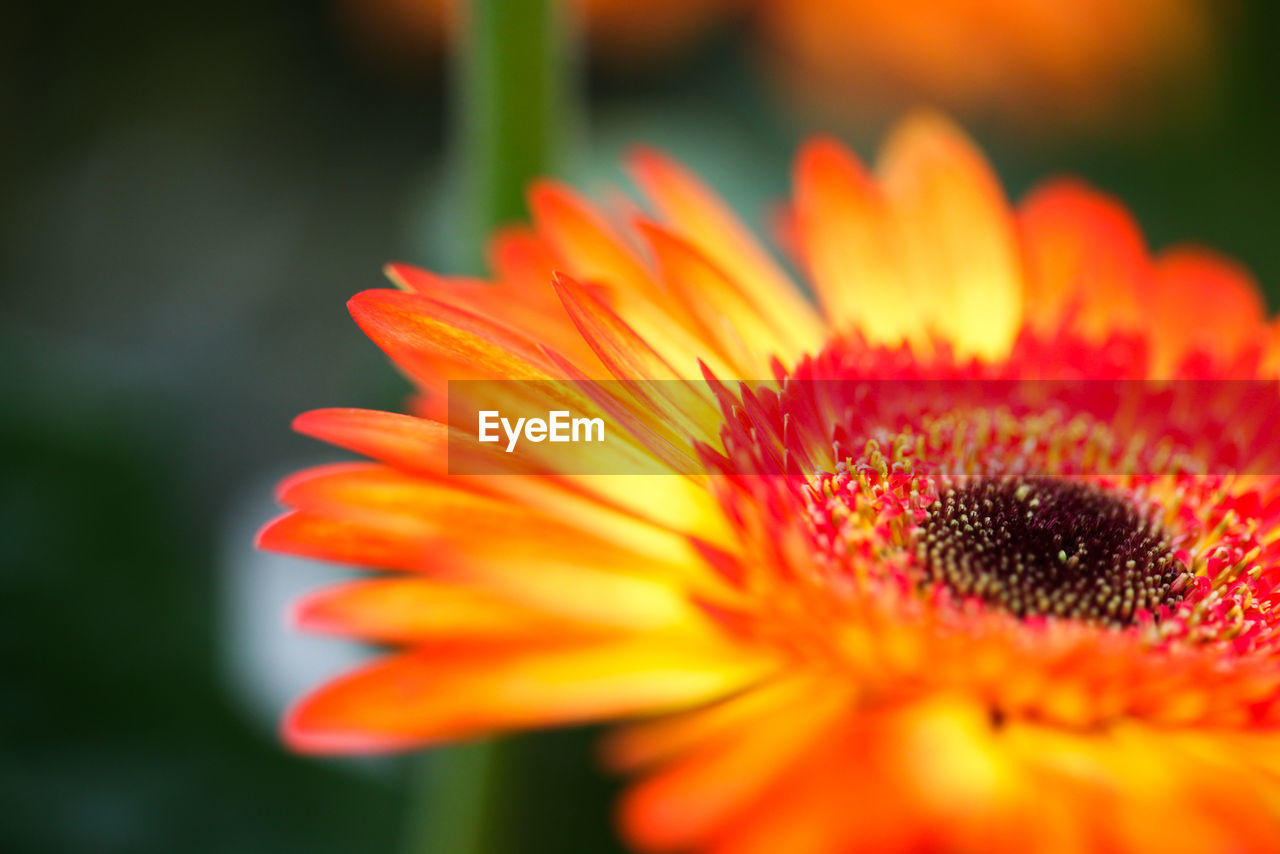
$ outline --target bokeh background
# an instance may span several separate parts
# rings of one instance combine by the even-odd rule
[[[599,852],[618,850],[608,823],[612,785],[593,769],[590,732],[560,732],[430,755],[361,761],[316,760],[288,755],[276,741],[275,720],[289,697],[361,656],[344,643],[295,636],[286,625],[284,606],[340,571],[254,552],[254,529],[272,514],[271,484],[289,470],[335,457],[287,428],[295,414],[324,405],[395,406],[407,389],[345,314],[345,299],[382,283],[381,266],[399,260],[473,273],[484,222],[521,215],[510,188],[526,171],[545,168],[592,192],[622,181],[618,156],[632,142],[655,144],[689,163],[762,229],[786,191],[790,154],[804,134],[827,130],[869,154],[892,114],[929,100],[952,106],[990,154],[1015,200],[1040,178],[1074,172],[1126,200],[1156,247],[1191,239],[1226,251],[1250,267],[1280,307],[1280,6],[1267,1],[1213,4],[1205,56],[1158,92],[1131,88],[1146,23],[1108,50],[1110,70],[1067,91],[940,94],[925,81],[876,88],[878,76],[817,79],[802,40],[780,50],[789,25],[765,1],[670,4],[695,10],[663,23],[666,4],[586,3],[608,9],[576,27],[563,9],[557,40],[538,39],[541,0],[484,2],[502,12],[480,45],[469,34],[464,0],[9,2],[0,13],[0,851],[17,852]],[[943,79],[958,79],[965,56],[930,8],[909,41]],[[1024,52],[1073,57],[1110,37],[1107,27],[1084,27],[1084,43],[1025,42]],[[979,69],[998,90],[1017,66]],[[838,31],[845,14],[831,1],[819,17]]]

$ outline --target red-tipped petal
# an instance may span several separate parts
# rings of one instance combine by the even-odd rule
[[[542,360],[536,345],[524,336],[483,317],[412,293],[381,289],[362,292],[351,299],[349,305],[352,316],[369,337],[395,361],[418,379],[433,385],[450,378],[524,379],[545,379],[547,375],[540,365]]]
[[[796,232],[800,253],[828,318],[839,327],[856,326],[873,340],[895,342],[920,331],[922,319],[911,293],[906,293],[887,230],[884,198],[858,159],[839,142],[821,137],[806,143],[798,154],[794,171]]]
[[[416,652],[385,658],[321,687],[292,710],[285,723],[286,738],[298,749],[319,752],[344,752],[363,749],[370,743],[401,745],[474,737],[514,728],[559,725],[658,712],[699,704],[733,691],[762,676],[772,662],[740,652],[678,644],[663,644],[660,639],[606,641],[564,649],[518,651],[459,650],[449,655]]]
[[[897,126],[882,150],[877,170],[896,225],[900,268],[911,284],[908,292],[922,296],[930,327],[941,332],[960,352],[992,357],[1006,355],[1023,322],[1023,276],[1012,216],[1000,185],[986,160],[964,133],[942,116],[925,112],[909,117]]]
[[[584,282],[601,282],[622,290],[656,297],[660,294],[644,267],[634,253],[614,234],[605,221],[589,204],[567,188],[553,182],[538,182],[530,190],[529,203],[538,231],[565,265],[565,272]]]
[[[1095,336],[1137,327],[1142,317],[1141,295],[1151,287],[1152,268],[1142,234],[1129,212],[1115,200],[1075,180],[1057,180],[1039,187],[1022,203],[1018,216],[1027,265],[1027,302],[1029,319],[1040,328],[1051,328],[1072,312],[1082,332]]]
[[[629,166],[637,183],[673,230],[699,249],[741,289],[744,297],[757,311],[768,312],[796,347],[815,350],[825,337],[822,323],[813,307],[768,254],[714,193],[680,165],[650,149],[637,149],[629,159]]]
[[[266,550],[357,566],[409,569],[420,568],[426,557],[423,540],[413,532],[335,519],[315,513],[292,511],[281,516],[266,525],[257,536],[256,546]]]
[[[1165,332],[1154,340],[1157,364],[1172,368],[1181,357],[1196,349],[1224,358],[1230,358],[1246,346],[1258,344],[1263,333],[1266,316],[1262,295],[1253,276],[1241,265],[1217,253],[1201,248],[1184,247],[1163,252],[1157,260],[1153,288],[1145,304],[1152,327]]]
[[[301,433],[409,471],[442,472],[447,469],[447,451],[448,429],[445,424],[411,416],[381,411],[344,408],[332,408],[310,411],[295,418],[292,428]]]
[[[339,634],[387,643],[477,643],[529,646],[561,643],[604,634],[604,627],[587,625],[540,612],[487,591],[420,578],[391,578],[347,583],[311,593],[294,605],[295,624],[306,630]]]

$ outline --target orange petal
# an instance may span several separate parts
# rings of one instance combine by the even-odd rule
[[[556,289],[569,314],[601,360],[616,378],[623,380],[681,380],[681,374],[673,367],[609,307],[596,298],[574,280],[561,274],[556,281]]]
[[[505,504],[497,499],[455,489],[434,480],[373,463],[353,462],[322,465],[301,471],[285,479],[277,488],[277,498],[284,505],[298,509],[359,518],[365,516],[394,515],[404,519],[426,522],[436,521],[433,527],[442,528],[445,513],[460,515],[489,511],[530,512],[525,509]]]
[[[615,772],[631,772],[676,759],[681,755],[709,742],[745,738],[763,720],[789,715],[793,708],[806,707],[839,694],[808,674],[777,679],[717,704],[685,713],[642,722],[618,729],[606,736],[601,753],[606,765]]]
[[[623,543],[636,552],[667,559],[677,552],[682,560],[698,561],[687,537],[695,536],[722,548],[733,548],[740,540],[725,517],[723,509],[704,482],[677,476],[637,477],[626,475],[585,475],[560,479],[537,477],[476,479],[516,501],[542,509],[558,518],[579,520],[584,529],[597,532],[611,541]]]
[[[1000,185],[979,151],[959,129],[940,116],[922,112],[900,123],[882,149],[878,170],[897,230],[900,265],[911,284],[907,291],[921,296],[929,324],[950,340],[959,351],[991,358],[1006,354],[1023,323],[1023,276],[1012,216]]]
[[[349,565],[388,568],[411,568],[421,565],[425,557],[422,539],[412,532],[331,518],[320,514],[292,511],[268,523],[257,535],[256,546],[262,549]]]
[[[586,289],[606,285],[609,294],[608,305],[627,318],[627,323],[657,352],[685,376],[696,377],[696,362],[700,357],[727,376],[732,375],[711,343],[698,336],[698,324],[681,303],[659,288],[653,277],[637,256],[608,227],[601,216],[568,189],[549,183],[540,183],[531,190],[530,204],[539,231],[564,265],[561,271],[571,276]],[[592,295],[604,305],[598,294]]]
[[[458,535],[465,538],[471,530],[464,517],[480,506],[465,496],[469,491],[507,509],[518,525],[521,519],[538,529],[530,532],[533,545],[555,546],[562,533],[580,546],[599,542],[604,550],[597,555],[603,565],[618,564],[616,556],[632,554],[651,567],[696,565],[700,563],[687,538],[692,534],[722,546],[736,541],[717,503],[704,486],[681,476],[637,477],[626,475],[585,475],[578,477],[526,476],[461,478],[434,473],[420,479],[429,496],[422,505],[423,512],[448,514],[449,508],[458,507],[464,519]],[[441,525],[414,526],[406,530],[398,513],[375,514],[380,527],[403,537],[441,536]],[[360,472],[378,468],[359,463],[315,468],[285,482],[290,487],[313,476],[364,477]],[[379,496],[395,495],[378,489],[377,480],[384,475],[375,475],[366,488],[358,489],[355,496],[377,508]],[[283,550],[303,554],[322,544],[322,531],[317,531],[317,542],[299,540]],[[394,568],[417,568],[422,554],[415,554],[416,564],[367,562]],[[477,538],[478,545],[506,542],[506,537]],[[372,450],[372,446],[353,446],[355,450]]]
[[[529,204],[539,235],[545,239],[559,261],[564,265],[561,269],[583,282],[605,283],[619,290],[646,295],[655,300],[663,298],[644,266],[632,251],[615,235],[601,216],[584,200],[567,188],[552,182],[539,182],[532,187],[529,194]]]
[[[411,293],[381,289],[364,291],[349,301],[351,314],[367,335],[398,364],[419,380],[433,384],[452,378],[504,379],[509,380],[549,378],[536,344],[523,336],[478,315]]]
[[[661,276],[675,299],[679,300],[698,321],[709,340],[716,341],[738,372],[735,376],[743,379],[771,377],[769,359],[775,356],[788,365],[804,352],[804,345],[789,340],[787,331],[779,325],[777,313],[762,312],[746,299],[736,283],[692,243],[660,226],[641,222],[639,228],[648,240]]]
[[[783,851],[793,854],[824,854],[835,851],[901,851],[932,850],[922,844],[933,830],[931,816],[920,812],[909,783],[895,763],[902,753],[891,737],[899,733],[887,724],[894,716],[892,708],[848,717],[832,726],[825,737],[808,749],[799,751],[793,764],[777,775],[770,789],[728,823],[708,850],[721,854],[770,854]]]
[[[1102,336],[1112,331],[1136,329],[1142,322],[1141,294],[1150,289],[1151,264],[1142,235],[1130,213],[1117,201],[1079,182],[1061,179],[1038,188],[1021,205],[1018,216],[1027,265],[1027,300],[1029,320],[1040,329],[1051,329],[1073,312],[1078,330],[1089,336]]]
[[[713,631],[704,614],[691,603],[686,589],[670,579],[680,570],[639,561],[623,552],[614,553],[607,564],[598,559],[588,563],[571,551],[549,549],[528,540],[528,533],[508,547],[478,548],[471,542],[444,541],[370,520],[346,521],[302,511],[287,514],[268,525],[258,537],[262,548],[350,565],[425,572],[454,584],[467,584],[556,619],[629,630],[662,630],[674,636],[703,636]]]
[[[427,296],[440,292],[453,293],[465,293],[471,291],[481,293],[492,287],[486,280],[469,277],[445,276],[405,263],[393,262],[384,265],[384,274],[402,291],[418,293]]]
[[[644,464],[649,471],[660,474],[691,473],[701,469],[694,447],[686,437],[673,430],[650,406],[638,402],[652,400],[651,396],[633,394],[626,385],[606,382],[602,383],[589,381],[576,367],[562,360],[555,354],[550,354],[553,361],[568,378],[578,382],[578,388],[603,410],[622,431],[637,443],[642,452],[636,455],[634,462]],[[596,457],[603,465],[604,469],[622,473],[618,466],[625,461],[618,455],[610,451]],[[574,466],[563,471],[584,471],[579,465]],[[583,461],[576,453],[572,460],[578,464]],[[657,467],[659,462],[667,468]]]
[[[387,643],[411,643],[433,641],[555,643],[601,635],[604,629],[543,613],[483,590],[418,578],[391,578],[347,583],[311,593],[295,605],[294,621],[305,630],[340,634]]]
[[[498,230],[488,243],[488,264],[501,281],[513,283],[515,288],[537,296],[538,302],[550,307],[559,307],[551,287],[552,276],[556,268],[554,255],[532,230],[522,227],[510,227]]]
[[[827,337],[822,322],[809,302],[724,204],[694,176],[674,162],[653,151],[642,149],[633,152],[629,164],[635,180],[675,233],[703,252],[742,292],[745,299],[757,310],[773,318],[791,346],[805,352],[819,349]]]
[[[685,378],[657,352],[618,315],[571,279],[561,276],[555,284],[568,312],[600,359],[618,379],[655,382],[631,382],[625,386],[627,391],[637,396],[646,407],[667,417],[670,424],[703,441],[714,441],[721,418],[715,406],[706,396],[699,394],[698,384],[677,381]]]
[[[597,534],[576,523],[580,517],[560,514],[553,516],[534,507],[493,495],[458,489],[444,482],[369,463],[346,463],[315,467],[292,476],[279,485],[278,496],[282,504],[301,511],[417,539],[423,550],[418,562],[430,559],[436,562],[476,560],[505,554],[509,560],[524,554],[524,563],[553,560],[584,566],[601,566],[617,573],[646,566],[653,572],[671,570],[652,557],[641,559],[603,525]]]
[[[857,327],[873,342],[895,343],[923,332],[923,319],[916,295],[907,289],[913,284],[901,276],[890,239],[885,201],[857,158],[837,141],[820,138],[808,142],[799,153],[795,168],[795,231],[800,252],[828,319],[837,327]]]
[[[527,281],[530,277],[541,274],[522,270],[519,278],[501,278],[493,283],[471,278],[442,276],[404,264],[391,264],[386,269],[387,276],[403,288],[417,293],[438,303],[443,303],[465,312],[483,317],[502,327],[536,333],[538,342],[561,352],[591,370],[598,367],[598,363],[565,313],[552,287],[550,270],[541,281]]]
[[[392,749],[440,741],[476,737],[508,729],[576,723],[672,710],[706,702],[757,680],[772,666],[772,661],[736,650],[663,643],[657,638],[592,643],[569,649],[536,649],[520,652],[463,649],[448,655],[420,652],[385,658],[320,688],[291,711],[285,723],[285,738],[294,748],[317,753],[375,749],[381,744]]]
[[[452,472],[477,472],[528,473],[536,471],[526,458],[505,454],[498,445],[477,443],[474,436],[433,419],[373,410],[333,408],[307,412],[295,418],[293,428],[301,433],[374,459],[406,472],[434,477],[448,476]],[[456,489],[483,492],[485,481],[462,478],[450,481]],[[447,418],[449,414],[445,405],[442,416]]]
[[[370,464],[342,464],[310,470],[287,480],[281,489],[281,500],[299,511],[276,520],[259,535],[262,548],[366,566],[429,573],[434,577],[485,586],[540,610],[599,624],[650,628],[667,627],[686,633],[705,631],[708,621],[687,594],[716,582],[697,562],[685,539],[600,507],[590,514],[551,515],[499,496],[464,491],[439,483]],[[645,498],[635,481],[679,481],[675,478],[624,478]]]
[[[440,472],[447,470],[448,427],[442,423],[412,416],[380,411],[348,408],[331,408],[307,412],[295,418],[292,427],[298,432],[409,471]]]
[[[824,768],[789,774],[725,828],[706,849],[713,854],[829,854],[836,851],[908,851],[913,849],[904,845],[867,845],[856,847],[848,845],[845,828],[850,812],[883,811],[887,797],[879,803],[869,798],[849,798],[849,787],[844,787]],[[860,777],[868,772],[866,767],[851,763],[843,771],[848,775],[852,767]],[[893,844],[905,841],[893,838]]]
[[[732,737],[709,742],[630,789],[622,805],[622,824],[628,841],[645,851],[687,850],[703,844],[724,824],[775,783],[780,773],[824,736],[833,721],[848,711],[838,691],[810,697],[807,704],[789,706],[783,714],[757,717],[750,728]]]
[[[1246,269],[1228,258],[1204,249],[1187,247],[1166,251],[1157,259],[1153,289],[1144,303],[1152,328],[1160,331],[1153,339],[1157,364],[1172,368],[1180,358],[1197,349],[1225,358],[1233,356],[1246,346],[1259,343],[1266,319],[1264,303],[1256,281]]]

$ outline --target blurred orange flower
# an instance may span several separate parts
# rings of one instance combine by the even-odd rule
[[[928,103],[972,117],[996,119],[1024,130],[1108,123],[1135,124],[1169,108],[1195,101],[1215,72],[1215,53],[1227,8],[1204,0],[880,0],[693,0],[676,3],[649,3],[636,0],[574,0],[593,54],[608,64],[637,65],[659,61],[692,45],[716,25],[735,18],[745,23],[763,45],[768,65],[794,103],[825,116],[857,123],[895,113],[905,105]],[[392,48],[407,56],[440,46],[456,26],[465,0],[344,0],[343,17],[378,49]]]
[[[815,139],[799,153],[791,215],[794,250],[817,305],[694,176],[655,153],[636,154],[632,172],[654,210],[621,228],[569,189],[546,182],[531,189],[532,226],[498,233],[492,245],[493,282],[448,278],[398,265],[389,272],[401,289],[365,291],[350,302],[355,320],[423,390],[417,415],[338,409],[301,415],[297,429],[374,459],[302,471],[280,487],[288,512],[261,532],[263,547],[390,572],[311,595],[296,610],[301,626],[395,646],[398,650],[302,699],[284,725],[291,746],[320,753],[398,750],[522,728],[623,720],[604,748],[609,765],[639,778],[620,809],[625,836],[639,850],[831,854],[848,851],[1268,851],[1280,848],[1280,593],[1280,492],[1274,435],[1277,339],[1251,278],[1235,264],[1201,248],[1150,254],[1124,208],[1080,183],[1052,183],[1013,211],[979,152],[944,119],[922,114],[895,130],[873,175],[840,143]],[[524,455],[489,455],[508,475],[451,477],[471,426],[439,412],[445,381],[463,379],[688,381],[674,386],[576,385],[624,444],[673,472],[651,477],[563,472],[543,444]],[[1209,395],[1189,406],[1174,384],[1144,403],[1092,391],[1045,400],[1046,381],[1128,383],[1173,376],[1197,379]],[[535,401],[555,410],[572,391],[564,383],[532,384]],[[500,409],[508,383],[478,383],[474,403]],[[918,381],[951,383],[970,398],[912,392]]]
[[[925,101],[973,116],[991,116],[1034,126],[1130,119],[1150,113],[1154,95],[1184,97],[1205,72],[1213,43],[1213,5],[1203,0],[1074,0],[760,0],[761,30],[774,54],[775,66],[797,97],[834,114],[858,118],[900,108],[905,103]]]

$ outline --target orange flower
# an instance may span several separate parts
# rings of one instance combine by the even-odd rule
[[[1206,70],[1219,17],[1206,0],[1075,0],[760,0],[760,28],[776,58],[776,67],[798,99],[837,116],[858,118],[922,100],[969,114],[1016,120],[1018,127],[1128,119],[1147,114],[1158,96],[1179,93],[1180,102]]]
[[[638,850],[820,854],[853,850],[1200,851],[1280,850],[1280,631],[1280,488],[1274,458],[1276,340],[1251,279],[1233,263],[1198,248],[1149,255],[1130,216],[1112,200],[1078,183],[1050,184],[1013,212],[979,153],[942,118],[917,116],[893,133],[873,178],[846,149],[828,139],[809,142],[798,157],[789,233],[818,308],[696,178],[654,153],[637,154],[632,173],[654,210],[621,229],[565,187],[541,183],[529,194],[534,224],[494,238],[492,285],[392,266],[398,290],[365,291],[350,303],[356,321],[423,389],[419,415],[327,409],[299,417],[297,429],[377,460],[303,471],[279,490],[290,511],[262,531],[264,547],[393,572],[311,595],[296,610],[301,626],[391,645],[400,650],[319,689],[289,713],[284,734],[301,751],[394,751],[521,728],[620,720],[604,751],[609,765],[639,778],[620,808],[624,834]],[[449,476],[445,452],[468,453],[467,425],[433,420],[446,379],[528,380],[522,392],[592,389],[611,433],[681,473],[648,477],[547,471],[549,456],[490,454],[510,475]],[[493,403],[512,383],[478,383],[473,403]],[[683,382],[593,385],[584,378]]]
[[[926,102],[970,116],[995,118],[1016,129],[1142,122],[1164,107],[1183,107],[1203,91],[1215,72],[1219,30],[1229,23],[1228,8],[1203,0],[788,0],[685,0],[663,4],[636,0],[577,0],[569,5],[594,59],[608,65],[628,67],[655,63],[696,45],[719,25],[735,24],[764,52],[771,74],[783,84],[791,101],[828,118],[856,122],[894,114],[904,106]],[[458,30],[465,0],[343,0],[338,9],[349,31],[381,59],[434,57]]]

